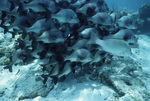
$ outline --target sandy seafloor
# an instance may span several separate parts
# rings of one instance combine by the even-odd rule
[[[121,99],[121,98],[118,100],[113,97],[113,95],[114,91],[108,86],[104,85],[105,84],[100,84],[95,81],[91,81],[90,79],[84,80],[84,79],[79,82],[78,80],[72,78],[71,74],[69,74],[66,80],[62,82],[57,83],[54,87],[49,93],[46,97],[41,97],[39,96],[32,99],[25,99],[20,101],[134,101],[136,100],[128,99]],[[36,60],[35,62],[26,66],[13,66],[13,73],[9,73],[8,70],[3,70],[1,65],[0,72],[0,90],[3,89],[0,93],[4,96],[0,97],[0,101],[17,101],[17,97],[13,97],[12,93],[14,89],[16,89],[22,91],[22,89],[30,87],[32,84],[30,83],[37,83],[30,81],[32,82],[22,83],[25,81],[21,80],[17,80],[20,78],[24,79],[24,75],[26,75],[30,74],[31,71],[34,70],[38,69],[38,63]],[[133,54],[135,54],[135,58],[134,60],[138,62],[138,64],[142,67],[141,72],[142,70],[141,75],[145,75],[145,76],[144,80],[143,77],[141,78],[145,85],[147,90],[150,91],[150,45],[150,37],[149,37],[145,35],[137,35],[138,39],[139,48],[138,49],[134,48],[132,50]],[[23,84],[23,85],[17,88],[17,84]],[[141,87],[134,89],[135,93]],[[17,93],[15,94],[19,94],[15,96],[19,96],[21,93]],[[17,75],[18,69],[20,69],[20,71]],[[150,101],[148,98],[147,101]],[[128,98],[128,94],[126,97]],[[86,75],[87,77],[89,76],[87,75]]]

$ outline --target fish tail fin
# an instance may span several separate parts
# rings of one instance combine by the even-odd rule
[[[1,17],[2,19],[6,17],[7,13],[6,11],[1,11]]]
[[[50,76],[53,80],[53,81],[56,85],[58,81],[58,77],[56,76]]]
[[[41,76],[44,78],[43,83],[44,85],[47,81],[48,77],[52,78],[54,83],[56,84],[58,82],[58,78],[55,76],[51,76],[42,74]]]
[[[36,48],[37,48],[39,44],[36,40],[36,38],[33,38],[32,41],[31,45],[32,49],[32,51],[36,50]]]
[[[12,38],[15,38],[15,34],[16,36],[18,31],[15,29],[12,30],[14,31],[7,31],[12,34]]]
[[[41,67],[42,65],[42,70],[45,71],[46,69],[46,68],[45,64],[40,64]]]
[[[5,11],[1,11],[1,24],[2,26],[5,22],[5,19],[3,19],[7,16],[7,12]]]
[[[45,84],[48,78],[48,75],[41,74],[43,75],[40,75],[44,78],[43,83],[44,84]]]
[[[9,72],[12,72],[12,64],[9,65],[4,67],[4,69],[9,69]]]
[[[0,28],[1,26],[4,30],[4,34],[6,34],[7,33],[9,29],[8,30],[8,26],[2,25],[0,25]]]
[[[11,4],[10,9],[11,12],[15,7],[15,2],[14,4],[13,0],[9,0],[7,1]]]
[[[27,35],[27,33],[25,29],[25,28],[19,25],[17,26],[23,31],[22,36],[22,37],[24,40]]]
[[[51,11],[49,10],[47,5],[40,3],[38,4],[41,5],[44,9],[46,13],[46,22],[51,16]]]
[[[46,57],[46,53],[47,53],[44,49],[43,51],[39,53],[40,59],[44,59]]]

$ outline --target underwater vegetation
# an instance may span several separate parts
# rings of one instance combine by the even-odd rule
[[[16,38],[15,51],[9,58],[11,62],[3,68],[7,69],[11,72],[13,72],[13,65],[18,65],[22,61],[24,65],[31,63],[36,59],[40,60],[45,62],[38,64],[42,67],[43,73],[41,76],[44,78],[43,83],[45,83],[49,77],[53,79],[55,84],[61,78],[72,72],[74,73],[77,72],[77,67],[81,67],[81,70],[90,67],[95,67],[105,64],[105,63],[109,57],[110,61],[113,56],[127,58],[134,57],[131,51],[132,46],[130,44],[134,44],[138,42],[133,31],[132,30],[136,29],[136,20],[132,16],[127,13],[123,13],[119,11],[109,11],[109,9],[104,1],[105,0],[69,0],[71,1],[63,0],[8,0],[4,0],[11,6],[1,9],[1,22],[0,27],[4,29],[4,34],[12,33],[12,38]]]

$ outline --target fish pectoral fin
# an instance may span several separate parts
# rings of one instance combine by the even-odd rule
[[[48,78],[48,75],[41,74],[43,75],[40,75],[44,78],[43,83],[44,84],[45,84]]]
[[[9,72],[12,72],[12,64],[9,65],[4,67],[4,69],[9,69]]]
[[[53,80],[53,81],[56,85],[58,81],[58,77],[56,76],[50,76]]]

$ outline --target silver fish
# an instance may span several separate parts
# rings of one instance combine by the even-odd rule
[[[4,11],[2,10],[6,11],[10,11],[11,4],[8,0],[4,0],[0,2],[0,11]]]
[[[129,43],[135,43],[136,42],[136,38],[134,33],[132,33],[134,32],[129,29],[122,29],[120,30],[116,33],[113,35],[107,36],[103,39],[113,38],[120,39],[127,41]]]
[[[124,27],[130,29],[136,29],[136,25],[135,22],[136,22],[132,16],[123,16],[119,19],[118,19],[116,23],[119,25],[117,26]]]
[[[22,34],[28,34],[26,33],[32,32],[36,33],[37,36],[41,34],[42,32],[47,30],[51,28],[55,28],[55,24],[54,23],[50,18],[47,22],[46,19],[41,19],[37,21],[31,26],[32,27],[26,28],[19,26],[21,30],[23,30],[24,33]]]
[[[75,8],[76,8],[76,9],[81,7],[86,1],[87,0],[78,0],[74,3],[70,5]]]
[[[71,52],[71,55],[65,57],[65,60],[69,60],[73,62],[78,62],[87,63],[91,61],[93,57],[91,53],[86,49],[79,49],[75,50],[72,54]]]
[[[91,9],[96,12],[99,12],[99,8],[98,8],[97,4],[93,3],[88,3],[86,4],[80,8],[75,11],[83,14],[86,15],[87,15],[88,8],[89,9]],[[91,13],[92,13],[92,12],[91,11]]]
[[[88,18],[88,21],[90,21],[94,23],[95,24],[109,25],[113,24],[113,21],[109,14],[105,12],[100,12],[98,13],[97,13],[90,18]]]
[[[80,37],[88,39],[90,38],[92,33],[98,34],[98,30],[94,28],[87,28],[83,30],[79,35]]]
[[[63,33],[57,29],[55,28],[56,29],[51,29],[43,32],[42,35],[36,38],[38,42],[39,41],[43,41],[45,43],[55,43],[64,42],[65,41],[65,37],[63,37]]]
[[[15,1],[18,3],[16,3],[19,7],[19,11],[26,9],[28,10],[31,9],[36,12],[45,12],[45,9],[39,4],[43,4],[48,7],[49,7],[50,3],[51,4],[50,0],[32,0],[31,2],[27,3],[26,3],[19,1]]]
[[[131,54],[131,49],[129,45],[126,41],[119,39],[112,39],[102,40],[98,38],[94,33],[91,37],[91,38],[88,43],[89,44],[96,44],[102,47],[103,50],[107,52],[112,54],[113,55],[120,56],[129,57],[132,53]]]
[[[51,15],[51,18],[56,19],[57,19],[60,24],[67,23],[71,24],[75,24],[79,23],[79,20],[76,14],[73,10],[69,9],[61,9],[58,13],[54,14]]]

